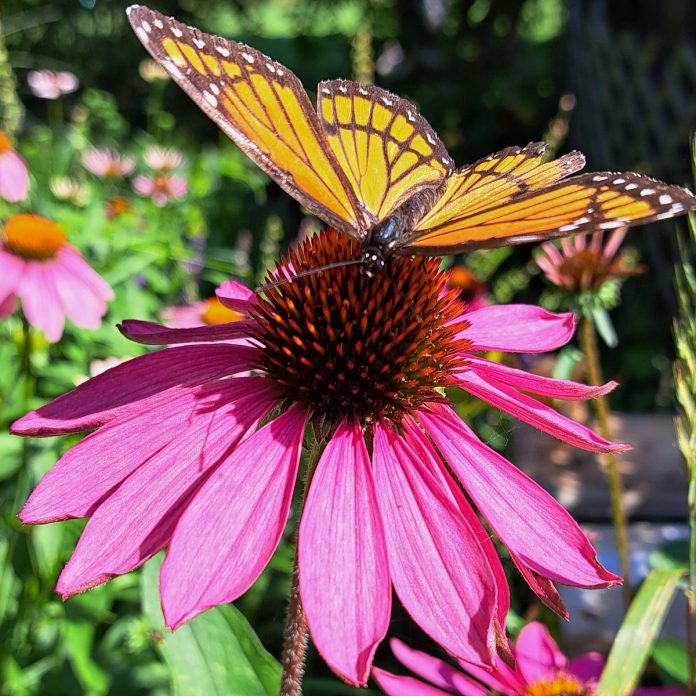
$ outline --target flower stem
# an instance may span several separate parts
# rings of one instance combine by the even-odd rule
[[[689,515],[689,563],[687,589],[687,628],[688,682],[688,692],[690,696],[696,695],[696,467],[692,459],[689,468],[688,505]]]
[[[308,628],[301,601],[299,586],[297,547],[297,532],[299,528],[299,515],[295,539],[295,558],[291,581],[285,622],[282,661],[282,672],[280,696],[298,696],[302,691],[302,682],[306,652],[309,638]],[[301,514],[313,474],[325,444],[323,440],[317,439],[310,450],[304,478],[302,495],[299,508]]]
[[[623,588],[624,604],[627,609],[632,597],[632,591],[630,575],[630,564],[628,548],[627,521],[623,500],[621,478],[618,468],[616,456],[608,452],[605,456],[606,467],[611,503],[613,525],[616,537],[616,542],[622,576],[624,581]],[[579,341],[586,360],[590,385],[596,386],[603,383],[595,329],[592,319],[588,317],[581,317],[580,322]],[[596,411],[600,433],[605,440],[613,440],[607,401],[604,396],[600,396],[595,399]]]

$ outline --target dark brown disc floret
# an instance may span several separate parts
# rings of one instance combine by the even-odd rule
[[[446,326],[462,309],[453,292],[443,292],[445,275],[438,273],[438,260],[425,258],[391,257],[383,270],[368,278],[356,264],[296,276],[329,264],[356,259],[360,253],[359,244],[349,237],[331,231],[307,239],[278,266],[278,278],[289,277],[289,282],[267,289],[252,312],[258,323],[257,338],[263,347],[258,367],[280,386],[287,399],[307,403],[315,417],[324,416],[334,423],[349,415],[355,415],[365,424],[382,419],[398,422],[402,416],[426,402],[441,399],[439,389],[451,383],[451,372],[465,363],[460,353],[468,347],[467,342],[454,337],[465,325]]]

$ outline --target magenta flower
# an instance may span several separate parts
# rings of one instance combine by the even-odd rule
[[[180,176],[162,173],[153,177],[146,175],[138,175],[133,182],[133,187],[136,193],[143,197],[149,197],[156,206],[163,207],[171,200],[175,200],[180,199],[186,196],[188,189],[188,185],[186,179]]]
[[[35,70],[29,72],[27,76],[27,81],[31,91],[35,96],[43,99],[54,100],[63,95],[71,93],[77,90],[79,86],[79,79],[72,73],[63,71],[41,70]]]
[[[447,696],[453,694],[464,696],[490,696],[495,693],[504,696],[593,696],[606,660],[597,652],[586,653],[570,660],[561,652],[543,624],[533,621],[524,627],[511,651],[516,663],[515,670],[501,662],[491,671],[466,663],[460,663],[461,668],[476,679],[468,676],[449,664],[424,652],[412,649],[395,638],[390,642],[393,652],[399,661],[425,682],[412,677],[398,676],[377,668],[373,668],[373,676],[384,692],[390,696]],[[633,696],[686,696],[685,690],[677,687],[641,688],[633,692]]]
[[[103,178],[108,178],[121,179],[127,176],[133,171],[135,164],[133,159],[114,150],[103,148],[92,148],[82,153],[81,161],[83,165],[88,171],[96,176]]]
[[[11,142],[7,136],[0,132],[0,197],[8,202],[13,203],[24,200],[28,196],[29,184],[29,177],[27,165],[14,149]]]
[[[562,615],[566,612],[552,582],[601,589],[621,580],[600,566],[590,542],[572,518],[548,493],[481,441],[450,406],[442,388],[459,387],[575,446],[598,452],[623,451],[627,446],[610,443],[524,392],[565,400],[588,399],[613,389],[613,383],[596,388],[537,376],[478,357],[484,351],[541,352],[557,349],[572,337],[575,318],[524,305],[486,307],[470,312],[446,286],[436,259],[396,257],[385,271],[369,279],[355,264],[299,277],[260,296],[232,281],[217,290],[222,304],[249,317],[227,324],[178,329],[140,321],[124,321],[121,332],[139,343],[173,345],[117,366],[15,422],[14,434],[44,436],[97,430],[65,454],[39,484],[19,516],[26,525],[86,516],[90,519],[56,589],[65,598],[133,570],[166,546],[160,588],[166,624],[174,629],[212,606],[236,600],[254,583],[273,555],[287,523],[306,428],[310,420],[323,450],[310,485],[299,528],[298,561],[301,600],[313,640],[332,670],[352,685],[366,684],[376,647],[388,631],[392,586],[415,621],[451,654],[478,665],[493,665],[498,650],[506,651],[504,629],[510,594],[491,537],[462,491],[461,484],[539,597]],[[298,273],[356,257],[355,241],[332,232],[305,239],[284,265]],[[229,340],[249,338],[249,345],[229,344]]]
[[[143,158],[148,167],[157,172],[167,172],[177,168],[183,163],[183,155],[178,151],[172,148],[165,148],[157,146],[151,146],[146,149],[143,155]]]
[[[61,338],[66,317],[79,327],[97,330],[106,311],[106,302],[114,298],[110,287],[87,263],[77,250],[68,244],[63,230],[53,222],[38,216],[22,214],[14,216],[5,222],[0,243],[0,319],[9,316],[16,308],[17,299],[21,299],[23,311],[29,323],[42,331],[49,342],[56,342]]]

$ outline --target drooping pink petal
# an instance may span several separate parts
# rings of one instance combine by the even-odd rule
[[[543,604],[552,610],[559,616],[565,620],[569,620],[569,613],[565,604],[552,582],[527,566],[512,552],[508,549],[512,561],[530,588]]]
[[[295,405],[244,441],[215,470],[197,493],[183,514],[174,532],[161,572],[160,585],[165,624],[173,629],[211,607],[234,601],[252,585],[269,561],[279,542],[288,517],[299,461],[307,414],[299,405]]]
[[[66,245],[58,250],[57,257],[63,267],[69,269],[72,274],[91,290],[95,297],[98,297],[105,301],[110,301],[114,299],[114,294],[113,290],[107,282],[95,271],[91,267],[77,250],[69,245]]]
[[[446,692],[424,683],[412,677],[404,676],[398,676],[378,668],[373,668],[372,675],[384,693],[390,696],[449,696],[449,692]],[[477,692],[473,692],[472,696],[486,696],[487,692],[484,690]]]
[[[439,659],[424,652],[410,648],[397,638],[390,641],[390,646],[397,659],[414,674],[424,679],[432,685],[463,696],[487,696],[488,692],[483,687],[467,677],[458,669]]]
[[[474,351],[498,351],[518,353],[541,353],[554,350],[567,343],[573,336],[575,325],[575,317],[571,313],[555,314],[531,305],[509,304],[487,306],[461,315],[461,320],[465,320],[469,325],[457,334],[457,338],[464,338],[472,342]]]
[[[0,248],[0,302],[4,302],[8,297],[17,295],[21,280],[26,264],[24,260],[14,255],[7,252]]]
[[[501,647],[500,642],[506,642],[505,627],[508,612],[510,608],[510,593],[505,573],[496,550],[491,540],[490,535],[484,528],[476,514],[462,493],[460,488],[445,469],[440,458],[429,441],[416,422],[411,418],[406,418],[402,423],[404,430],[404,435],[409,445],[419,458],[438,479],[441,485],[441,489],[459,509],[477,539],[477,544],[485,555],[494,578],[496,586],[498,628],[499,632],[499,648]]]
[[[244,435],[253,428],[274,406],[266,381],[259,378],[241,378],[231,387],[226,385],[226,394],[207,395],[212,404],[202,398],[187,423],[182,423],[179,434],[132,473],[93,513],[70,560],[60,576],[56,590],[65,598],[137,568],[166,545],[178,520],[196,491],[219,462],[233,450]],[[232,403],[217,404],[218,398]]]
[[[251,320],[246,320],[223,324],[190,328],[172,328],[148,321],[126,320],[118,324],[118,328],[126,338],[147,345],[168,345],[180,343],[213,342],[247,337],[255,322]]]
[[[596,652],[591,652],[574,657],[568,664],[567,671],[583,683],[590,683],[594,684],[598,682],[604,669],[606,660],[603,655]]]
[[[525,565],[548,579],[568,585],[591,588],[612,586],[621,582],[620,578],[603,568],[596,560],[596,553],[586,536],[568,513],[543,489],[499,454],[482,443],[451,408],[433,404],[430,412],[419,412],[418,417],[437,447],[498,537]]]
[[[16,311],[18,303],[16,297],[12,295],[8,295],[3,301],[0,301],[0,319],[4,319],[12,315]]]
[[[24,313],[29,323],[42,331],[48,342],[53,343],[59,341],[63,333],[65,316],[50,271],[46,268],[50,263],[31,262],[26,264],[17,295],[21,298]]]
[[[484,379],[474,371],[466,371],[457,375],[459,385],[469,393],[518,419],[578,448],[594,452],[623,452],[631,449],[630,445],[609,442],[595,433],[590,429],[563,415],[548,406],[489,377]]]
[[[216,295],[222,304],[230,309],[243,313],[248,312],[258,301],[257,297],[255,292],[239,282],[232,280],[228,280],[216,289]]]
[[[26,199],[29,188],[29,176],[28,169],[23,159],[13,150],[6,150],[0,154],[0,197],[10,203],[15,203]]]
[[[326,447],[313,478],[300,523],[298,547],[300,590],[304,609],[315,646],[332,669],[353,686],[364,686],[368,679],[375,650],[386,634],[391,610],[391,588],[383,528],[375,496],[370,462],[359,423],[343,421]]]
[[[565,668],[567,664],[567,659],[549,634],[545,626],[538,622],[532,622],[523,627],[515,643],[515,653],[518,670],[529,685],[546,679],[551,680],[557,672]]]
[[[386,534],[390,571],[395,589],[404,606],[423,630],[454,655],[475,663],[490,665],[495,658],[496,583],[491,570],[475,535],[436,478],[406,442],[386,427],[379,425],[375,428],[373,462],[376,492]]]
[[[467,357],[467,367],[480,375],[483,381],[492,380],[523,391],[532,393],[549,398],[560,399],[568,401],[584,400],[598,397],[606,394],[613,390],[618,384],[615,380],[599,386],[590,386],[567,380],[547,378],[472,355]]]
[[[181,346],[159,351],[135,358],[96,376],[75,389],[21,418],[12,425],[12,432],[20,435],[47,436],[71,433],[100,426],[129,409],[141,407],[144,399],[152,397],[165,403],[168,398],[166,390],[180,386],[191,386],[221,377],[250,370],[250,359],[257,353],[254,349],[244,346],[220,344]]]

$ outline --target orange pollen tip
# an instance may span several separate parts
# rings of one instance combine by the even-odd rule
[[[39,216],[27,214],[18,214],[7,220],[3,228],[2,240],[6,249],[12,253],[25,259],[42,261],[51,259],[56,255],[57,251],[67,243],[67,238],[61,227],[49,220]]]
[[[384,418],[396,423],[425,403],[442,401],[441,387],[450,386],[452,370],[463,368],[465,361],[461,354],[469,347],[468,342],[455,338],[462,326],[447,326],[448,321],[462,313],[463,305],[451,294],[442,293],[448,275],[438,272],[439,260],[396,256],[388,259],[383,270],[369,277],[358,263],[319,271],[322,266],[355,260],[361,255],[360,245],[349,237],[330,231],[306,239],[277,266],[278,273],[266,280],[271,285],[275,277],[284,278],[281,267],[290,268],[291,280],[266,290],[251,313],[259,324],[254,337],[263,346],[257,367],[278,385],[288,400],[303,402],[317,417],[322,416],[335,424],[347,416],[357,417],[364,426]]]
[[[12,144],[8,137],[4,133],[0,132],[0,154],[3,154],[5,152],[10,151],[14,149]]]
[[[572,677],[565,674],[560,674],[553,679],[541,681],[526,687],[523,696],[592,696],[595,692],[594,688],[590,686],[582,684]]]
[[[217,325],[235,322],[243,319],[243,315],[225,306],[215,297],[206,300],[206,305],[201,315],[201,320],[207,325]]]

